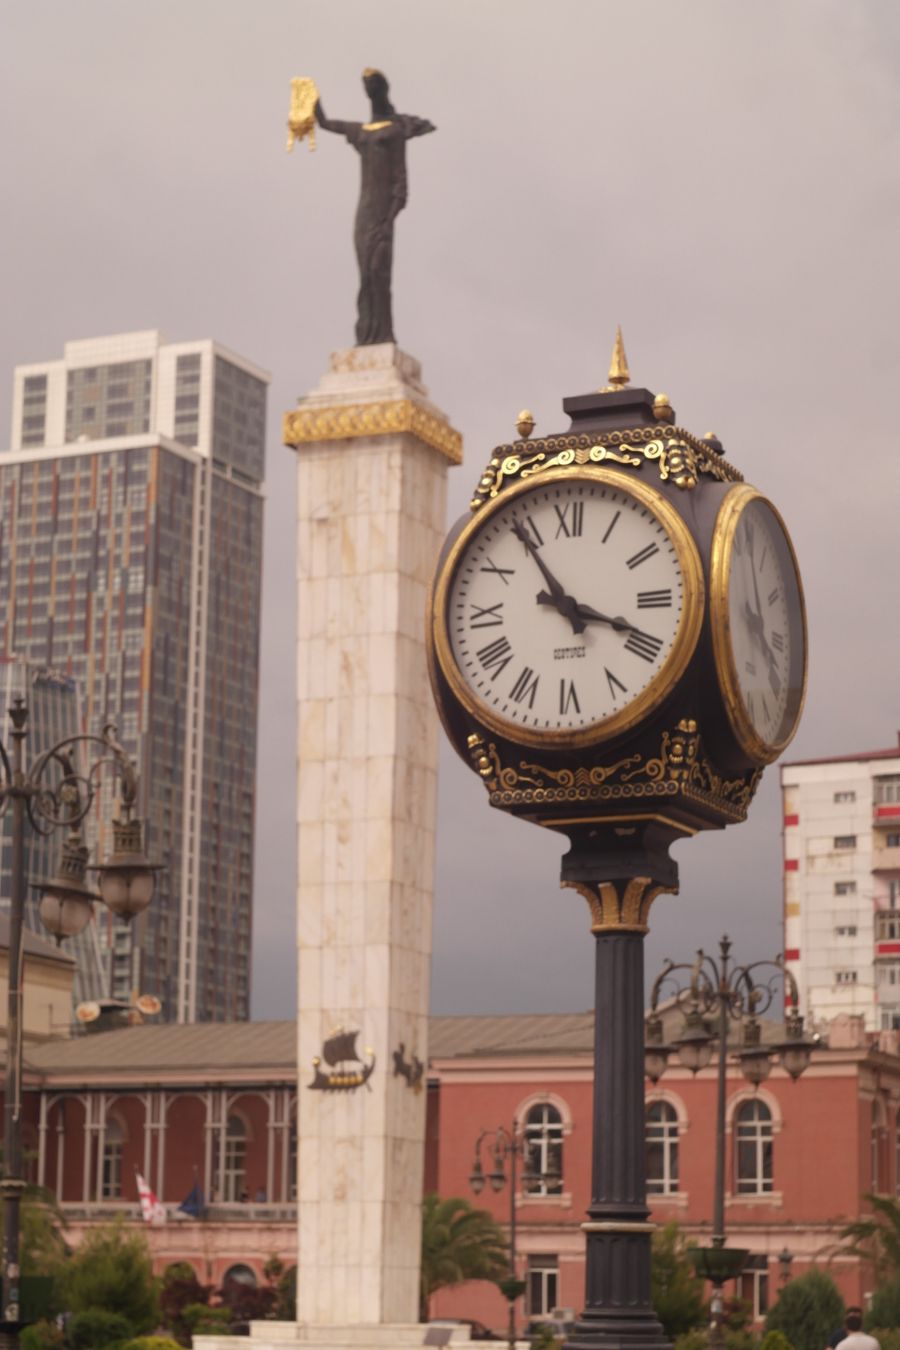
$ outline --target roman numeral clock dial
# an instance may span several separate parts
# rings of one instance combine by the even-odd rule
[[[434,604],[435,645],[439,662],[456,694],[478,720],[516,742],[536,746],[551,744],[583,745],[617,735],[649,714],[669,693],[693,654],[703,617],[703,577],[695,545],[677,513],[659,493],[643,483],[605,469],[586,468],[576,473],[555,472],[507,491],[477,515],[461,532],[437,581]]]
[[[806,685],[806,632],[803,599],[795,556],[783,522],[771,504],[749,485],[739,485],[729,492],[719,511],[713,541],[710,608],[716,669],[732,728],[743,751],[756,763],[769,763],[786,747],[799,721]]]

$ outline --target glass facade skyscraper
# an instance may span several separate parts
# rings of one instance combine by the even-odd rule
[[[127,999],[135,990],[159,996],[166,1020],[222,1020],[248,1017],[265,423],[267,374],[211,341],[168,344],[152,331],[67,344],[63,360],[16,368],[14,389],[12,449],[0,458],[0,656],[20,658],[77,679],[83,693],[85,725],[91,732],[116,719],[122,742],[138,761],[149,852],[164,865],[153,904],[132,930],[113,922],[100,906],[97,920],[112,993]],[[97,848],[103,854],[112,802],[100,802]]]

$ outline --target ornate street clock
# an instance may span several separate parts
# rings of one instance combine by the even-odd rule
[[[743,821],[765,765],[778,758],[797,729],[806,686],[806,627],[800,577],[789,537],[777,510],[724,458],[719,440],[678,428],[668,397],[631,387],[618,333],[609,384],[602,392],[563,400],[572,425],[559,434],[533,439],[531,414],[519,414],[519,439],[495,449],[474,493],[470,515],[452,528],[439,561],[430,600],[430,671],[436,702],[451,742],[483,779],[492,806],[566,834],[571,844],[562,861],[561,880],[588,899],[596,942],[595,1113],[591,1203],[587,1212],[587,1306],[567,1344],[585,1350],[661,1350],[667,1343],[650,1301],[650,1231],[644,1174],[643,1093],[643,939],[653,898],[677,887],[677,869],[668,848],[679,837]]]
[[[575,845],[613,825],[620,840],[624,826],[659,841],[744,820],[763,767],[784,751],[799,721],[806,681],[805,617],[798,568],[787,531],[775,508],[724,459],[719,441],[677,428],[666,396],[622,387],[621,367],[607,391],[563,401],[572,421],[570,431],[540,439],[523,438],[495,450],[473,497],[471,515],[454,526],[440,558],[431,599],[431,672],[435,696],[450,739],[482,776],[495,806],[567,833]]]

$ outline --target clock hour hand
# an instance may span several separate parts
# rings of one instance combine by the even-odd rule
[[[773,692],[777,697],[781,689],[781,683],[773,651],[765,636],[764,629],[764,623],[760,615],[754,612],[748,602],[745,600],[745,616],[751,633],[758,641],[768,666],[768,679]]]
[[[513,533],[534,559],[548,586],[549,593],[541,591],[537,597],[538,603],[548,603],[570,622],[574,634],[581,634],[586,626],[584,620],[577,614],[577,603],[572,596],[568,595],[540,556],[533,542],[524,528],[518,521],[514,521],[511,527]]]

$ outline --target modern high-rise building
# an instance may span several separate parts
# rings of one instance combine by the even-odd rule
[[[163,866],[152,905],[132,930],[121,928],[99,907],[104,949],[112,963],[110,992],[125,999],[136,991],[158,995],[167,1020],[216,1020],[248,1017],[252,894],[265,422],[267,373],[209,340],[170,344],[153,331],[66,343],[63,359],[15,368],[11,450],[0,456],[0,654],[72,675],[82,688],[87,730],[98,731],[106,720],[116,720],[122,742],[138,762],[148,850]],[[97,817],[107,822],[112,805],[107,800]],[[98,850],[108,845],[101,824]]]
[[[900,1029],[900,736],[897,747],[832,758],[786,764],[781,769],[784,817],[784,937],[786,963],[799,983],[802,1008],[817,1020],[828,1020],[840,1013],[863,1014],[867,1031]]]

